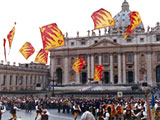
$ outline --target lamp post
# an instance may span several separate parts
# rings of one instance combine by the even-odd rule
[[[54,91],[55,93],[54,88],[54,83],[57,79],[57,76],[55,72],[52,80],[51,83],[53,89],[52,90],[52,94],[53,98],[55,95]]]

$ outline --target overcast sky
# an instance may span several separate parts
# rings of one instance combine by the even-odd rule
[[[39,27],[49,24],[53,23],[57,23],[58,26],[64,34],[67,32],[69,37],[75,37],[78,30],[80,36],[87,36],[87,30],[91,30],[95,27],[91,18],[92,13],[101,8],[108,10],[112,14],[113,18],[117,13],[121,11],[121,6],[124,0],[0,0],[0,54],[0,60],[4,60],[3,43],[3,38],[7,38],[7,35],[14,25],[14,22],[17,22],[16,27],[15,36],[12,43],[12,47],[9,56],[8,53],[9,50],[7,46],[7,61],[13,62],[20,63],[28,63],[34,60],[38,52],[42,47],[42,42]],[[153,28],[159,20],[160,22],[160,0],[127,0],[129,3],[131,11],[138,11],[146,29],[148,25]],[[36,51],[31,57],[27,60],[23,57],[19,51],[21,47],[26,41],[31,43],[34,47]],[[8,47],[8,40],[7,45]]]

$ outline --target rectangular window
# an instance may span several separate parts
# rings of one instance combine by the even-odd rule
[[[2,86],[3,85],[7,84],[6,83],[6,76],[4,74]]]
[[[98,56],[96,56],[95,59],[95,63],[98,64],[99,63]]]
[[[16,85],[18,84],[18,76],[16,76],[15,86]]]
[[[128,62],[133,62],[133,60],[132,55],[128,55]]]
[[[57,61],[58,65],[61,65],[61,58],[59,57],[58,56]]]
[[[20,76],[20,85],[24,84],[23,83],[23,76]]]
[[[156,37],[156,41],[160,41],[160,35],[157,35]]]
[[[127,43],[131,43],[133,41],[131,39],[127,39]]]
[[[71,42],[71,46],[74,46],[74,42]]]
[[[114,57],[114,63],[118,63],[118,59],[116,54]]]
[[[104,63],[109,63],[108,55],[104,55]]]
[[[81,41],[81,45],[85,45],[87,43],[83,41],[82,43]]]
[[[99,42],[97,40],[93,41],[95,42],[95,44]]]
[[[30,85],[32,85],[32,75],[30,78]]]
[[[144,42],[144,38],[140,38],[140,42]]]
[[[10,85],[12,85],[12,76],[10,76]]]
[[[113,42],[117,43],[117,39],[114,39]]]
[[[28,77],[26,75],[26,86],[28,82]]]

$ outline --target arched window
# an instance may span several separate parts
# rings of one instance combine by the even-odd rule
[[[160,53],[158,53],[157,57],[157,61],[160,62]]]

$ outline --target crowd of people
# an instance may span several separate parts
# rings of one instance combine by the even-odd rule
[[[36,110],[36,113],[35,120],[37,120],[38,116],[41,116],[41,120],[48,120],[49,118],[49,114],[46,109],[57,109],[58,114],[59,113],[61,112],[65,114],[73,114],[75,120],[77,120],[77,116],[81,114],[81,120],[147,120],[147,117],[149,112],[151,100],[149,100],[149,107],[148,109],[147,103],[145,99],[137,99],[129,98],[131,99],[115,98],[98,98],[94,99],[88,98],[84,99],[80,98],[76,99],[77,98],[57,98],[47,97],[43,98],[23,97],[16,98],[16,97],[11,98],[7,97],[1,97],[0,100],[0,107],[1,105],[0,114],[0,120],[1,120],[2,115],[6,110],[10,110],[11,115],[12,113],[12,118],[9,120],[15,120],[17,119],[16,112],[18,110],[24,110],[27,112],[32,112],[32,110]],[[154,109],[150,111],[155,120],[160,120],[160,100],[156,99],[155,98],[155,102]],[[153,112],[156,114],[152,114]]]

